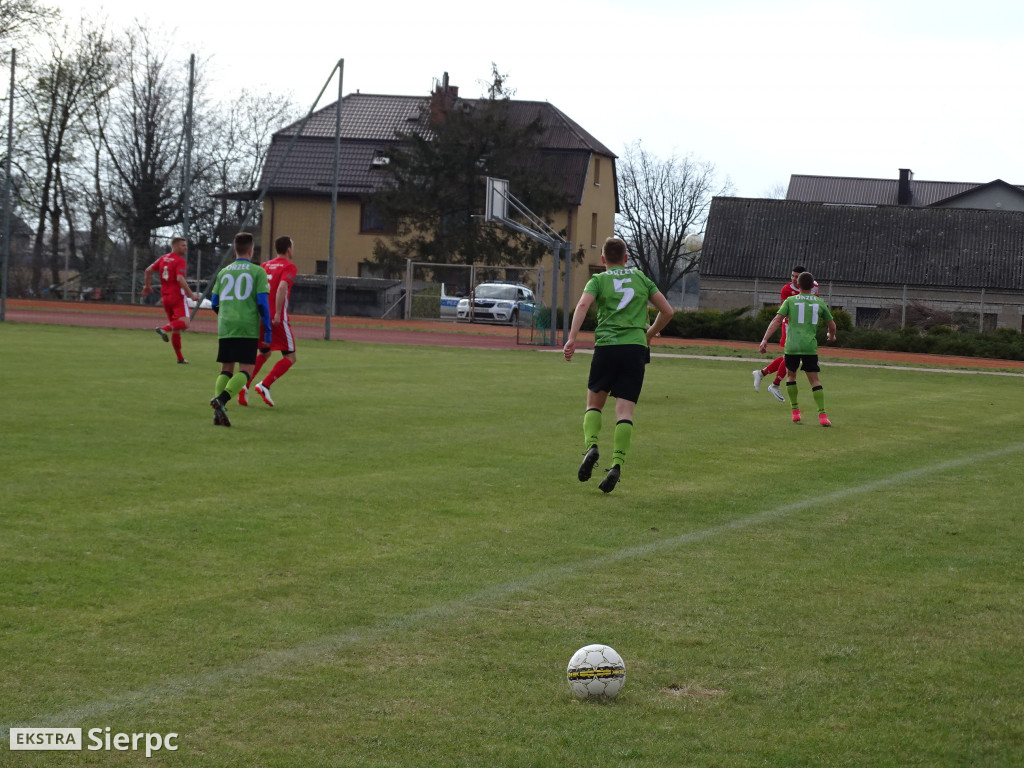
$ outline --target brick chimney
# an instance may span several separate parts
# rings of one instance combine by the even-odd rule
[[[897,200],[897,205],[909,205],[912,198],[911,186],[910,184],[913,178],[913,172],[909,169],[899,169],[899,176]]]
[[[443,121],[446,115],[451,109],[458,97],[458,86],[449,85],[449,73],[444,72],[441,82],[437,84],[434,91],[431,95],[430,108],[430,124],[435,125]]]

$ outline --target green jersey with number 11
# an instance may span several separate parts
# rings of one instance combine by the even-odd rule
[[[627,344],[647,346],[647,306],[651,297],[658,292],[657,286],[636,267],[610,267],[606,271],[593,275],[584,288],[584,292],[594,295],[597,313],[597,324],[595,334],[595,346],[602,346]]]
[[[261,324],[257,294],[267,294],[269,290],[267,274],[263,268],[247,260],[239,259],[223,269],[218,275],[212,293],[219,297],[218,321],[218,338],[260,338]]]
[[[833,317],[826,303],[819,297],[809,293],[803,293],[788,297],[778,310],[777,314],[788,318],[788,326],[784,354],[801,355],[815,355],[818,351],[816,331],[820,320],[831,321]]]

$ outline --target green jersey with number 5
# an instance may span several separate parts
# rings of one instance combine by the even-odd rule
[[[802,293],[787,298],[776,313],[788,318],[788,327],[786,333],[785,354],[802,355],[815,355],[818,351],[816,332],[819,320],[831,321],[833,317],[826,303],[818,296]]]
[[[239,259],[223,269],[218,275],[212,293],[219,297],[218,321],[218,337],[223,338],[259,338],[261,334],[261,323],[257,298],[260,293],[266,294],[269,290],[267,274],[263,268],[247,260]]]
[[[658,292],[657,286],[636,267],[610,267],[606,271],[593,275],[584,288],[584,292],[594,296],[597,314],[597,324],[595,334],[595,346],[631,344],[646,346],[647,308],[650,298]]]

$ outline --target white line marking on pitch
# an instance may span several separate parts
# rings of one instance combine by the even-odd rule
[[[6,724],[0,730],[0,741],[8,739],[11,727],[75,726],[87,723],[118,709],[163,701],[178,694],[193,694],[221,684],[322,660],[327,655],[350,645],[438,619],[451,618],[477,605],[504,598],[601,565],[647,556],[780,519],[804,509],[901,484],[975,463],[989,461],[1024,451],[1024,442],[996,450],[949,460],[903,472],[801,501],[794,502],[705,529],[654,542],[609,553],[587,560],[554,567],[517,580],[491,586],[461,599],[435,605],[412,613],[394,617],[371,626],[359,627],[288,649],[269,651],[243,663],[155,684],[110,698],[91,702],[17,723]]]
[[[1001,371],[981,369],[962,369],[902,366],[862,363],[852,363],[834,362],[823,356],[821,363],[826,367],[847,367],[930,373],[946,373],[968,375],[979,375],[1002,376],[1024,378],[1024,372]],[[652,351],[651,358],[689,359],[725,362],[734,362],[755,363],[762,366],[770,360],[763,358],[753,358],[705,355],[698,355],[656,352]],[[593,354],[593,349],[578,349],[575,354]],[[561,352],[561,349],[551,349],[543,351]]]

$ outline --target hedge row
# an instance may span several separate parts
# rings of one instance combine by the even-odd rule
[[[1024,360],[1024,335],[1013,329],[1002,328],[990,333],[975,333],[961,332],[946,326],[934,326],[928,329],[906,328],[896,331],[879,330],[853,327],[850,314],[838,309],[834,314],[838,330],[836,346],[855,349],[867,349],[1014,360]],[[759,342],[775,313],[775,307],[768,307],[755,314],[748,307],[725,311],[676,312],[662,333],[663,337],[716,339]],[[582,326],[584,330],[594,330],[596,319],[592,309]],[[819,343],[824,343],[826,328],[823,322],[818,329]]]

